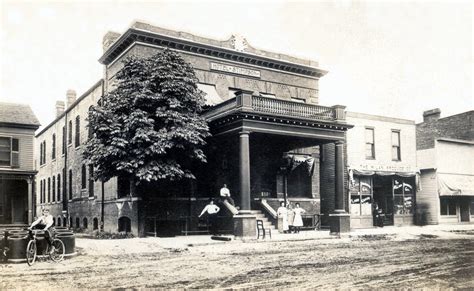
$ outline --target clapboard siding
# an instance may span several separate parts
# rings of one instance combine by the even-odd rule
[[[416,201],[417,209],[417,223],[422,225],[425,224],[439,224],[439,198],[437,188],[437,180],[436,171],[432,169],[429,170],[422,170],[420,179],[421,185],[421,190],[416,193],[417,197]]]

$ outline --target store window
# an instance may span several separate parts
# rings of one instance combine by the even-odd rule
[[[374,128],[365,128],[365,145],[366,143],[365,151],[366,159],[375,159],[375,152],[374,133]]]
[[[395,161],[399,161],[401,160],[400,141],[400,131],[392,130],[392,136],[391,134],[392,144],[392,160]]]
[[[372,203],[373,191],[372,178],[368,176],[355,176],[350,189],[351,203],[350,207],[350,211],[351,215],[372,215]]]
[[[394,214],[413,214],[415,201],[414,198],[415,191],[414,182],[414,178],[405,178],[399,177],[401,178],[394,178],[393,180],[394,210]]]
[[[454,198],[452,197],[441,197],[440,200],[440,211],[441,215],[448,216],[452,216],[457,215],[456,208],[456,202]]]

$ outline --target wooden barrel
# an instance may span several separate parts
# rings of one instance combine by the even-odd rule
[[[26,261],[26,248],[29,240],[27,235],[16,234],[12,234],[8,236],[7,241],[7,246],[9,250],[7,254],[7,258],[8,262],[22,262]]]
[[[75,255],[75,237],[74,233],[70,231],[71,232],[59,232],[56,234],[56,238],[62,241],[65,247],[65,255]]]

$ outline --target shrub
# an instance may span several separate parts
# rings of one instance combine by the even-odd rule
[[[97,239],[123,239],[132,238],[136,237],[131,233],[121,232],[102,232],[97,231],[93,232],[92,238]]]

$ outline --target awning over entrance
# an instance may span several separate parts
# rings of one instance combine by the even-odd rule
[[[304,165],[307,170],[308,176],[312,176],[314,169],[314,165],[315,161],[314,157],[310,156],[311,155],[291,154],[286,154],[285,157],[287,170],[290,172],[294,170],[298,167]]]
[[[474,196],[474,176],[470,175],[448,174],[438,173],[437,177],[438,183],[438,192],[440,196]]]

